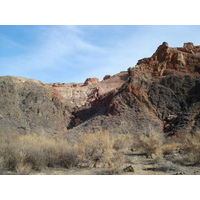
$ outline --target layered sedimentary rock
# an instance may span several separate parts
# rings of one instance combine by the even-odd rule
[[[114,133],[124,133],[128,132],[139,133],[147,133],[152,130],[155,131],[164,132],[166,136],[173,135],[181,135],[187,132],[194,133],[200,126],[200,55],[200,46],[195,46],[191,43],[185,43],[183,48],[171,48],[165,41],[150,58],[146,58],[139,60],[136,66],[128,69],[129,75],[126,82],[118,89],[112,91],[99,97],[98,101],[94,102],[90,108],[82,108],[83,112],[91,111],[92,106],[95,115],[87,120],[83,117],[81,112],[77,113],[76,120],[79,118],[84,120],[85,122],[74,128],[74,130],[93,131],[100,129],[108,129]]]
[[[66,101],[71,104],[72,107],[79,107],[87,105],[96,100],[102,95],[103,95],[115,89],[120,87],[124,84],[128,77],[128,73],[129,72],[125,71],[124,72],[120,72],[120,73],[105,79],[104,80],[100,82],[97,78],[89,78],[83,83],[61,83],[45,84],[55,89],[60,93],[63,98],[63,101]]]

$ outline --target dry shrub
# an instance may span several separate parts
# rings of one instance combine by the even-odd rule
[[[117,134],[119,135],[115,135],[113,141],[114,139],[113,148],[116,151],[125,151],[131,149],[131,148],[133,141],[133,135],[129,134]]]
[[[153,156],[156,157],[160,157],[162,154],[162,143],[163,145],[161,134],[158,133],[154,131],[150,131],[147,135],[139,135],[137,139],[135,140],[134,147],[141,152],[146,154],[147,156],[152,158]]]
[[[179,148],[181,144],[180,143],[173,142],[166,144],[163,144],[162,148],[163,154],[163,155],[167,155],[174,154],[176,153],[178,148]]]
[[[97,167],[97,164],[102,163],[110,165],[111,163],[111,159],[113,155],[113,139],[109,134],[109,133],[105,131],[106,132],[98,131],[100,132],[92,133],[88,133],[83,135],[82,141],[80,145],[83,153],[83,160],[91,161],[94,163],[94,167]]]
[[[200,164],[200,131],[197,131],[196,134],[192,135],[188,134],[186,136],[183,144],[181,145],[180,149],[181,155],[182,153],[182,158],[179,160],[181,164],[198,165]]]
[[[32,134],[28,135],[25,135],[17,137],[10,137],[5,144],[0,146],[0,155],[3,160],[2,163],[2,169],[7,170],[15,171],[19,174],[28,174],[32,170],[40,170],[46,167],[50,167],[59,166],[67,168],[72,167],[77,165],[79,161],[80,149],[75,145],[69,143],[63,138],[57,139],[50,135],[40,135]]]
[[[158,164],[157,162],[157,167],[154,168],[154,171],[159,171],[168,172],[175,171],[179,171],[179,167],[171,161],[161,160],[160,160]]]
[[[123,156],[121,152],[120,154],[120,149],[125,149],[129,147],[131,141],[128,135],[110,136],[109,132],[103,131],[105,132],[99,131],[101,132],[83,134],[81,141],[68,141],[64,136],[58,135],[50,135],[44,134],[38,135],[34,134],[20,135],[0,135],[0,169],[7,171],[14,171],[18,174],[29,174],[33,170],[41,170],[47,167],[62,167],[67,168],[79,166],[80,163],[86,162],[92,163],[91,167],[106,168],[111,168],[113,171],[113,173],[118,173],[119,168],[123,165]]]

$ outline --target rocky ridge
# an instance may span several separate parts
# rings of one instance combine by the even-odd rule
[[[163,133],[167,136],[178,135],[176,136],[182,135],[187,132],[194,133],[200,126],[200,95],[199,91],[200,85],[200,46],[195,46],[191,43],[185,43],[183,48],[171,48],[165,41],[150,58],[146,58],[139,60],[136,66],[128,69],[129,76],[123,85],[119,88],[99,97],[99,99],[93,102],[90,108],[83,106],[79,111],[75,113],[76,120],[81,119],[80,125],[74,128],[73,131],[81,131],[85,132],[90,131],[96,131],[100,129],[104,129],[114,133],[125,133],[129,132],[136,133],[142,133],[146,134],[152,130]],[[86,119],[80,111],[81,110],[86,113],[92,109],[96,111]]]
[[[0,124],[2,132],[18,132],[22,133],[35,132],[46,132],[53,133],[64,132],[67,134],[79,132],[91,132],[101,130],[109,130],[110,133],[126,133],[128,132],[141,134],[142,133],[147,134],[151,130],[163,133],[167,136],[175,135],[180,136],[187,132],[193,133],[200,128],[200,46],[195,46],[191,43],[185,43],[183,47],[171,48],[165,41],[150,58],[146,58],[139,60],[136,66],[113,76],[106,75],[101,82],[96,78],[89,78],[83,83],[60,83],[44,84],[38,81],[23,78],[9,77],[0,77],[0,88],[1,92],[0,105]]]

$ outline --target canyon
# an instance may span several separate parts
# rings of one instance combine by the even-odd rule
[[[167,137],[180,137],[185,134],[189,133],[194,134],[200,127],[200,46],[194,46],[192,42],[184,43],[183,47],[169,47],[168,43],[163,42],[151,57],[139,60],[136,66],[130,68],[115,75],[106,75],[101,82],[98,78],[89,78],[83,83],[51,83],[45,84],[40,81],[25,78],[8,76],[0,77],[0,132],[5,133],[18,133],[22,134],[33,133],[45,133],[54,134],[58,133],[69,134],[93,132],[106,130],[113,134],[121,133],[146,134],[153,130]]]

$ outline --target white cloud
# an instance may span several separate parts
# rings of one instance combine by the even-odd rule
[[[47,75],[52,70],[60,70],[61,74],[63,69],[74,70],[69,68],[72,66],[71,60],[74,61],[73,57],[77,57],[77,59],[80,59],[79,52],[84,51],[88,53],[94,52],[96,51],[100,51],[100,48],[97,47],[82,40],[80,36],[81,32],[77,27],[71,26],[48,26],[39,28],[37,37],[39,38],[39,42],[36,46],[31,46],[28,53],[22,54],[16,56],[0,58],[2,73],[13,75],[23,76],[29,74],[29,78],[32,72],[38,71],[39,72],[45,70]],[[9,42],[12,43],[12,41]]]
[[[152,26],[122,27],[100,27],[72,26],[37,26],[37,31],[35,31],[36,43],[30,46],[23,46],[15,41],[10,41],[9,44],[14,46],[21,45],[26,51],[11,57],[0,57],[1,73],[3,75],[7,75],[24,76],[28,78],[33,78],[38,79],[44,82],[82,82],[89,77],[97,77],[101,80],[105,74],[113,75],[125,70],[129,67],[133,66],[137,63],[138,59],[151,56],[159,45],[164,41],[168,42],[170,46],[181,46],[183,42],[187,42],[189,40],[197,45],[199,34],[199,27],[183,26]],[[110,30],[106,33],[104,35],[104,30]]]

